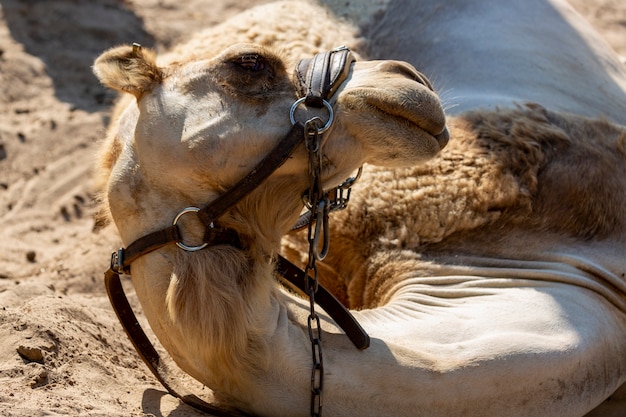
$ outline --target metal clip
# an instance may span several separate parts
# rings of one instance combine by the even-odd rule
[[[124,248],[119,248],[117,252],[113,252],[111,256],[110,265],[110,269],[119,274],[127,274],[130,272],[129,269],[125,269],[123,264],[124,258]]]
[[[351,188],[356,182],[360,177],[362,173],[363,167],[361,166],[358,171],[355,177],[351,177],[347,179],[342,183],[332,190],[328,194],[330,201],[330,212],[338,211],[342,210],[346,208],[349,202],[351,193]]]
[[[316,213],[316,219],[314,231],[314,236],[309,236],[312,252],[316,260],[321,261],[327,256],[329,249],[330,237],[328,217],[330,206],[328,199],[325,197],[319,201]],[[320,237],[323,232],[323,240],[321,252],[319,246]]]
[[[186,251],[191,252],[198,251],[203,249],[208,246],[208,243],[204,242],[199,245],[192,246],[184,244],[181,240],[174,243],[180,248]],[[177,226],[178,223],[182,216],[188,213],[196,213],[201,210],[197,207],[187,207],[180,211],[176,216],[173,221],[173,226]],[[211,223],[208,227],[212,228],[215,226]]]

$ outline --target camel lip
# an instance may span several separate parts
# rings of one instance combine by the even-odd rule
[[[448,132],[447,125],[440,134],[434,135],[434,136],[438,143],[441,151],[448,143],[450,138],[449,130]]]
[[[441,129],[434,129],[423,126],[412,119],[408,118],[401,114],[398,114],[385,111],[379,108],[375,108],[377,112],[385,117],[394,117],[397,121],[406,123],[412,127],[416,133],[416,137],[424,137],[421,135],[428,135],[437,145],[438,149],[437,153],[443,150],[447,145],[450,139],[449,129],[445,123]]]
[[[373,114],[378,114],[380,119],[387,119],[391,117],[400,123],[403,123],[409,125],[414,129],[433,138],[436,142],[440,151],[448,144],[450,137],[449,131],[445,121],[445,115],[442,115],[440,123],[438,122],[433,126],[424,125],[421,118],[416,118],[411,112],[401,111],[395,111],[400,107],[394,108],[384,107],[377,104],[377,100],[366,99],[369,111],[373,112]]]
[[[384,109],[370,101],[368,104],[378,112],[386,117],[390,116],[398,120],[402,120],[434,138],[441,150],[448,144],[450,137],[449,131],[445,122],[445,116],[442,117],[443,124],[440,126],[425,126],[422,119],[418,117],[416,118],[414,114],[403,110],[397,111],[393,108]]]
[[[417,81],[405,79],[398,84],[389,84],[383,87],[379,86],[368,86],[348,90],[346,95],[351,96],[373,110],[383,115],[395,117],[418,127],[434,137],[444,146],[449,136],[446,125],[446,118],[437,94]],[[410,87],[414,82],[423,86],[416,92],[414,88]],[[388,91],[396,85],[399,94],[395,95]],[[359,110],[358,105],[353,108]]]

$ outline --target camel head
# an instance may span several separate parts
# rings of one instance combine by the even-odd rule
[[[238,44],[213,57],[199,58],[162,65],[158,64],[154,53],[137,46],[122,46],[106,51],[95,61],[94,72],[102,83],[113,89],[131,94],[136,100],[126,99],[109,133],[111,174],[108,180],[108,200],[113,212],[120,193],[128,193],[130,187],[140,188],[139,182],[171,196],[177,194],[178,204],[206,204],[249,172],[291,128],[289,111],[297,96],[290,64],[268,48],[250,44]],[[392,61],[372,61],[352,63],[348,76],[330,100],[336,120],[323,137],[323,180],[325,186],[334,187],[365,162],[378,165],[412,165],[434,157],[448,140],[443,109],[428,80],[408,63]],[[308,184],[307,155],[303,144],[271,178],[284,180],[280,188],[295,187],[292,194],[297,202]],[[328,117],[324,110],[298,109],[297,119],[318,115],[322,118]],[[123,218],[133,213],[120,213]],[[168,204],[161,200],[154,204]]]

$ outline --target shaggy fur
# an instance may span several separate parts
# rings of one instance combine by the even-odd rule
[[[144,93],[151,90],[162,81],[165,75],[156,63],[156,53],[149,49],[144,50],[140,45],[134,45],[132,49],[122,50],[113,48],[96,60],[94,67],[95,74],[105,85],[123,92],[130,93],[139,99]]]
[[[368,166],[352,194],[352,200],[348,208],[331,219],[331,252],[321,268],[323,283],[334,291],[350,308],[373,308],[383,304],[389,288],[408,274],[428,274],[433,266],[423,260],[422,254],[443,249],[465,246],[464,242],[481,238],[495,241],[508,230],[519,228],[560,234],[581,239],[601,239],[609,234],[626,228],[626,195],[624,191],[626,175],[626,129],[608,122],[549,112],[536,104],[514,110],[476,111],[449,120],[451,141],[438,158],[416,167],[390,170],[385,168]],[[305,252],[303,235],[289,238],[285,243],[285,253],[295,259]]]

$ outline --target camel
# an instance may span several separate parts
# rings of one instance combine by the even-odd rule
[[[342,299],[371,337],[370,348],[358,351],[327,315],[321,315],[324,364],[323,411],[332,416],[540,416],[581,416],[593,409],[626,381],[625,259],[626,141],[626,73],[612,52],[564,1],[538,0],[531,3],[476,1],[436,3],[369,2],[357,11],[347,2],[278,2],[255,8],[201,34],[162,57],[130,46],[108,50],[94,63],[94,72],[106,86],[124,92],[101,150],[99,168],[104,205],[126,245],[149,233],[169,226],[182,208],[207,206],[252,169],[291,126],[287,114],[297,95],[288,71],[300,59],[345,43],[359,56],[393,61],[357,61],[330,101],[336,118],[324,136],[322,180],[324,189],[334,187],[366,163],[346,211],[332,215],[330,252],[320,267],[320,279]],[[237,231],[242,245],[219,244],[188,253],[172,243],[136,259],[131,268],[133,283],[149,324],[163,346],[183,370],[213,390],[220,401],[252,414],[271,416],[310,416],[311,345],[307,331],[308,302],[275,282],[273,259],[303,207],[301,196],[308,186],[306,153],[301,145],[270,177],[217,220],[219,226]],[[205,228],[190,218],[181,227],[185,242],[201,242]],[[295,260],[304,246],[299,235],[289,235],[282,246]]]

